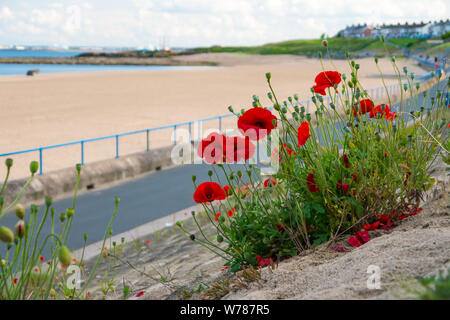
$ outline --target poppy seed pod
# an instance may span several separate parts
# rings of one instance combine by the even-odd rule
[[[14,239],[14,237],[13,233],[9,228],[2,226],[0,226],[0,241],[7,243],[12,243]]]
[[[19,220],[15,226],[15,236],[19,238],[23,238],[25,234],[25,230],[26,230],[24,221],[23,220]]]
[[[78,173],[81,171],[82,166],[79,162],[77,165],[76,163],[76,169]]]
[[[327,40],[323,40],[322,43],[323,46],[326,47],[328,46],[328,41]]]
[[[39,167],[39,163],[36,161],[32,161],[30,164],[30,171],[33,175],[34,174],[38,171]]]
[[[267,80],[270,80],[271,78],[271,73],[266,73],[265,75]]]
[[[193,242],[195,240],[195,236],[196,235],[192,234],[191,233],[190,238]]]
[[[23,219],[25,215],[25,208],[20,204],[18,204],[15,209],[15,213],[16,215],[19,219]]]
[[[53,201],[54,200],[50,197],[45,197],[45,204],[48,208],[49,207],[52,205]]]
[[[66,214],[65,213],[61,213],[59,217],[60,221],[63,222],[64,222],[66,218]]]
[[[63,266],[68,267],[71,263],[72,260],[70,250],[65,246],[61,246],[59,250],[58,256],[59,260]]]
[[[66,211],[67,217],[73,217],[74,213],[74,209],[70,208],[69,207]]]
[[[13,159],[9,158],[8,157],[5,161],[5,164],[7,168],[11,168],[13,164]]]

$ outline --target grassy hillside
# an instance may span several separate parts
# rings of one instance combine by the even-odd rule
[[[198,53],[210,52],[215,53],[219,52],[232,53],[269,55],[274,54],[289,54],[307,56],[317,56],[319,51],[325,54],[327,49],[322,46],[322,40],[318,39],[310,40],[293,40],[266,44],[258,46],[239,46],[227,47],[217,46],[198,48],[192,50]],[[383,43],[377,39],[360,39],[338,38],[328,39],[330,53],[335,57],[344,57],[346,51],[355,56],[364,56],[368,53],[378,55],[384,55],[385,51]],[[427,43],[425,39],[417,39],[401,38],[399,39],[390,39],[386,41],[386,46],[392,54],[400,54],[403,47],[407,48],[414,52],[429,52],[435,54],[443,51],[449,47],[449,42],[439,45]]]
[[[322,45],[322,40],[318,39],[312,40],[293,40],[275,43],[271,43],[259,46],[253,46],[227,47],[215,46],[207,48],[199,48],[193,49],[197,52],[221,52],[234,53],[257,54],[269,55],[270,54],[288,54],[310,56],[317,56],[317,54],[320,50],[323,54],[327,51]],[[353,53],[358,53],[363,54],[364,52],[383,51],[383,45],[381,41],[376,39],[357,39],[333,38],[328,40],[329,48],[333,55],[340,56],[344,56],[346,51]],[[395,49],[395,46],[387,44],[390,49]]]

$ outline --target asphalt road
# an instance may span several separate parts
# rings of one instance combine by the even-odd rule
[[[110,188],[89,191],[77,197],[76,210],[67,244],[70,249],[77,249],[83,247],[83,234],[88,233],[88,245],[103,239],[105,231],[113,213],[115,195],[120,197],[119,209],[112,226],[113,234],[118,234],[134,228],[138,226],[195,205],[193,198],[194,187],[192,181],[192,176],[197,175],[197,183],[209,181],[208,172],[212,167],[203,163],[202,165],[186,165],[152,173],[138,179],[119,184]],[[55,202],[53,206],[56,210],[57,216],[68,208],[72,207],[73,198],[67,198]],[[12,228],[18,221],[14,213],[8,213],[2,220],[2,225]],[[50,218],[45,226],[41,234],[49,234],[51,230]],[[44,214],[45,206],[41,205],[40,215]],[[242,165],[233,165],[238,169],[242,169]],[[27,208],[27,215],[29,218],[29,208]],[[219,174],[222,180],[224,174]],[[58,221],[57,232],[59,227]]]
[[[194,190],[191,178],[193,174],[197,176],[197,182],[208,181],[208,171],[212,168],[208,165],[185,165],[149,174],[141,178],[114,186],[110,188],[90,191],[78,196],[76,204],[76,215],[73,221],[71,232],[68,241],[69,248],[77,249],[83,246],[83,234],[88,233],[88,245],[103,239],[106,227],[113,213],[115,195],[120,197],[119,211],[112,226],[113,234],[118,234],[134,228],[138,226],[192,206],[195,204],[192,197]],[[72,205],[72,198],[58,200],[53,205],[58,213],[63,212]],[[18,222],[14,214],[7,214],[2,220],[2,224],[12,228]],[[429,105],[429,97],[423,102],[423,95],[419,95],[419,105]],[[44,226],[44,234],[50,233],[50,222]],[[336,123],[337,130],[342,130],[343,123]],[[243,167],[236,165],[237,170]],[[42,205],[41,215],[44,209]],[[29,209],[27,211],[29,217]]]

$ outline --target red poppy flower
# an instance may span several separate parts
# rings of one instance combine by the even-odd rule
[[[137,295],[136,293],[136,297],[142,297],[140,296],[144,295],[144,291],[140,291]]]
[[[310,192],[312,193],[317,192],[319,191],[319,187],[318,189],[316,182],[314,178],[314,174],[313,173],[309,173],[306,180],[309,191]]]
[[[202,203],[211,202],[215,200],[223,200],[227,197],[224,190],[218,183],[214,182],[204,182],[199,185],[194,193],[193,197],[195,202],[198,203]]]
[[[271,257],[267,258],[261,258],[261,256],[257,255],[256,257],[258,266],[263,267],[271,265],[274,262],[272,258]]]
[[[355,183],[359,182],[358,181],[357,176],[354,174],[352,174],[352,178]]]
[[[367,231],[375,230],[379,228],[380,222],[378,221],[372,224],[368,224],[364,225],[363,229]]]
[[[385,159],[387,156],[387,152],[384,153]]]
[[[365,99],[358,102],[359,106],[359,110],[357,111],[354,107],[353,110],[353,115],[356,116],[364,114],[371,111],[373,109],[374,105],[373,101],[369,99]]]
[[[18,278],[14,278],[13,282],[15,286],[16,284],[17,286],[18,280]]]
[[[248,137],[243,138],[241,137],[235,136],[233,137],[226,137],[225,150],[224,158],[225,158],[227,163],[238,162],[242,160],[246,161],[252,157],[253,157],[256,148],[254,144],[250,140]]]
[[[348,244],[353,247],[359,247],[363,244],[354,236],[350,236],[348,240]]]
[[[224,189],[227,196],[231,194],[230,192],[230,188],[227,184],[226,186],[225,184]]]
[[[366,243],[370,241],[370,238],[368,234],[368,231],[359,231],[355,233],[355,235],[361,243]]]
[[[343,195],[346,195],[348,192],[350,185],[348,184],[343,184],[339,181],[337,184],[337,189],[342,192]]]
[[[44,259],[44,257],[42,256],[40,256],[40,261],[43,261]]]
[[[322,95],[326,95],[325,89],[331,87],[335,88],[334,86],[335,84],[339,84],[341,81],[341,75],[339,72],[335,71],[327,71],[319,73],[316,77],[315,80],[316,85],[314,87],[313,85],[314,92],[318,93]]]
[[[381,223],[386,224],[390,222],[391,218],[391,217],[385,214],[381,214],[383,215],[379,215],[378,218]]]
[[[297,140],[298,138],[298,146],[300,147],[304,145],[311,135],[310,132],[309,127],[309,123],[307,122],[302,122],[299,128],[298,129]]]
[[[233,216],[235,212],[235,208],[234,207],[232,208],[228,211],[228,216],[231,217]]]
[[[343,154],[342,159],[344,163],[346,168],[350,168],[349,159],[347,154]]]
[[[231,267],[227,266],[221,269],[222,272],[227,270]]]
[[[238,122],[238,127],[241,131],[243,135],[248,136],[252,140],[258,140],[270,134],[271,130],[276,127],[276,118],[269,110],[262,108],[257,107],[247,110],[244,114],[239,117]],[[275,127],[273,122],[275,119]]]
[[[264,182],[264,186],[265,188],[272,187],[276,185],[276,179],[272,177],[267,179]]]
[[[383,118],[383,116],[388,120],[394,120],[396,116],[396,112],[391,112],[391,111],[388,105],[384,105],[384,110],[383,112],[382,105],[378,105],[369,112],[369,117],[372,118],[377,118],[377,114],[381,114],[381,117],[379,118]]]
[[[226,142],[226,137],[223,135],[216,132],[212,132],[214,133],[209,134],[207,138],[203,139],[199,145],[197,151],[198,155],[204,159],[206,163],[215,164],[224,161],[224,153]]]
[[[148,240],[146,242],[147,244],[151,244],[149,243],[152,241]]]
[[[279,223],[276,227],[279,232],[284,232],[285,230],[285,228],[280,224]]]

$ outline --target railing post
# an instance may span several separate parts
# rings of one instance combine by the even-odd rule
[[[149,138],[149,134],[150,130],[148,128],[146,131],[146,149],[148,153],[150,149]]]
[[[81,141],[81,165],[84,166],[84,141]]]
[[[119,156],[119,135],[116,135],[116,157],[118,160]]]
[[[176,136],[176,129],[177,125],[175,125],[173,126],[174,130],[174,146],[176,146],[177,137]]]
[[[43,173],[43,149],[41,148],[39,148],[39,175],[42,175]]]
[[[219,121],[219,132],[222,132],[222,116],[220,116],[218,117]]]
[[[193,141],[192,140],[192,122],[189,122],[189,142]]]

